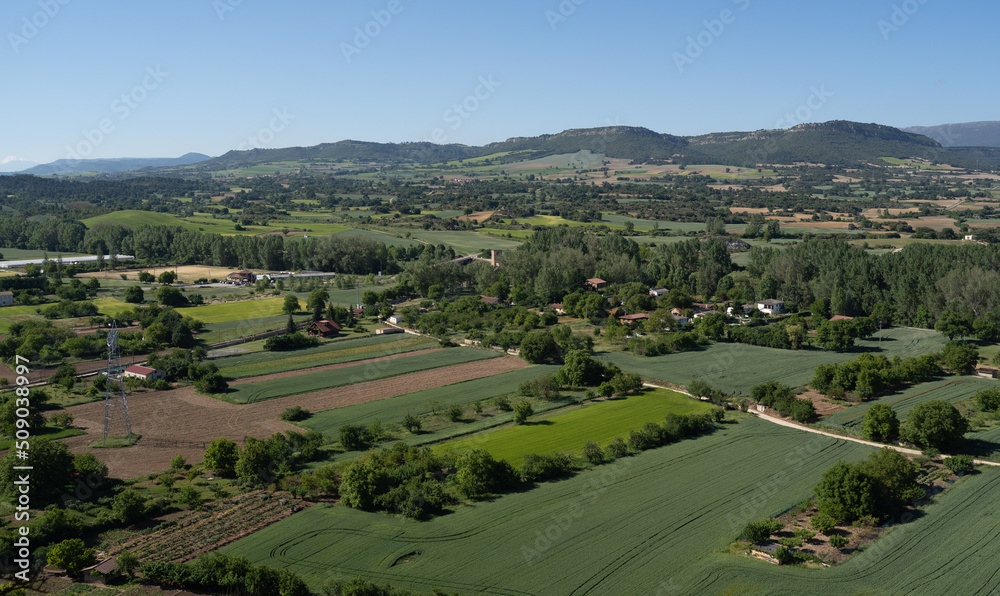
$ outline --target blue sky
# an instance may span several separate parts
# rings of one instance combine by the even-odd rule
[[[999,5],[991,0],[842,0],[827,2],[780,0],[641,1],[577,0],[509,0],[502,2],[383,0],[340,1],[206,0],[127,2],[107,0],[6,0],[0,4],[0,63],[6,85],[1,97],[0,160],[12,156],[43,163],[66,157],[178,156],[189,151],[218,155],[241,147],[281,147],[353,139],[389,142],[429,140],[474,144],[613,123],[641,126],[678,135],[784,127],[800,122],[845,119],[901,126],[1000,119],[996,109]]]

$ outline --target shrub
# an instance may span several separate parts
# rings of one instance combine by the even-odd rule
[[[768,540],[773,533],[781,529],[783,525],[779,520],[768,518],[748,523],[743,529],[742,533],[744,538],[751,543],[759,543]]]
[[[178,455],[172,459],[170,463],[170,469],[180,471],[186,469],[187,463],[185,459],[182,455]]]
[[[814,514],[810,522],[811,527],[820,533],[827,534],[836,526],[836,520],[828,514],[821,512]]]
[[[318,338],[297,332],[269,337],[264,344],[264,349],[268,351],[283,351],[299,349],[318,345],[320,342]]]
[[[367,429],[359,425],[347,424],[340,427],[339,432],[339,438],[341,447],[348,451],[356,451],[368,449],[371,445],[372,441]]]
[[[570,469],[570,458],[566,454],[554,453],[549,455],[525,454],[521,469],[521,477],[523,482],[535,482],[545,480],[566,474]]]
[[[516,424],[523,424],[534,412],[530,403],[526,400],[520,400],[513,408],[514,412],[513,419]]]
[[[969,455],[956,455],[956,456],[945,458],[943,464],[954,473],[957,473],[969,471],[973,468],[973,457]]]
[[[409,413],[407,413],[402,422],[403,426],[411,433],[416,433],[422,429],[422,424],[421,420],[417,417]]]
[[[982,411],[993,412],[1000,408],[1000,389],[990,389],[977,392],[975,395],[975,401]]]
[[[833,547],[838,549],[842,549],[846,546],[848,542],[847,538],[839,534],[836,534],[829,537],[829,544]]]
[[[484,408],[482,403],[481,401],[477,401],[472,404],[473,411],[474,411],[476,415],[482,414]]]
[[[508,396],[503,394],[497,395],[494,399],[494,404],[498,410],[506,412],[512,411],[512,407],[509,400]]]
[[[599,445],[595,442],[591,441],[587,441],[584,445],[582,450],[584,458],[588,460],[591,463],[597,465],[604,461],[604,455]]]
[[[311,412],[297,405],[286,409],[280,414],[280,418],[285,421],[294,422],[304,420],[311,416]]]
[[[464,410],[461,406],[457,404],[453,404],[448,408],[447,413],[449,420],[453,422],[457,422],[461,421],[464,415]]]
[[[890,442],[894,441],[898,438],[900,423],[894,411],[888,405],[882,404],[874,404],[865,414],[862,425],[862,430],[865,438],[872,441],[885,442]]]
[[[629,448],[625,441],[621,437],[617,437],[611,441],[606,449],[607,454],[613,459],[624,457],[629,454]]]

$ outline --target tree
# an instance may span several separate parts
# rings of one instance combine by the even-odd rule
[[[480,448],[475,448],[457,458],[455,465],[455,479],[459,492],[468,498],[480,498],[499,491],[512,485],[516,476],[515,472],[507,461],[494,459],[490,453]]]
[[[203,500],[200,492],[192,486],[186,486],[181,490],[180,499],[179,497],[180,502],[186,505],[191,509],[196,509],[201,506]]]
[[[836,521],[831,515],[824,513],[818,512],[813,515],[810,521],[810,524],[812,528],[821,533],[826,534],[836,526]]]
[[[751,543],[759,543],[768,540],[773,533],[781,529],[783,525],[779,520],[768,518],[748,523],[743,529],[742,533],[744,538]]]
[[[515,424],[523,424],[534,412],[530,403],[526,400],[521,400],[514,405],[513,418]]]
[[[894,411],[888,405],[882,404],[874,404],[866,413],[862,425],[862,430],[865,438],[872,441],[885,442],[893,442],[898,438],[900,423]]]
[[[297,326],[292,315],[290,313],[286,322],[286,334],[289,335],[296,333],[297,329]]]
[[[556,375],[556,379],[560,384],[577,387],[595,386],[600,384],[604,378],[605,368],[600,362],[593,360],[585,350],[572,350],[567,354],[564,365]]]
[[[32,442],[26,459],[18,459],[16,449],[10,449],[0,462],[0,483],[9,498],[16,499],[19,493],[18,486],[14,484],[24,472],[13,469],[19,466],[30,466],[32,469],[43,472],[30,475],[31,504],[40,508],[48,504],[57,502],[72,479],[74,472],[74,457],[64,443],[43,438],[36,438]]]
[[[144,292],[139,284],[134,286],[130,286],[126,288],[123,294],[124,300],[129,303],[138,304],[142,303],[144,300]]]
[[[956,374],[963,375],[969,374],[974,370],[979,358],[978,350],[973,346],[968,345],[957,342],[950,342],[944,346],[941,352],[941,359],[943,366]]]
[[[91,452],[84,454],[77,454],[73,456],[73,463],[74,469],[80,478],[92,486],[96,486],[102,484],[108,480],[109,476],[109,470],[106,464],[97,459]]]
[[[174,283],[177,279],[177,274],[173,271],[168,270],[163,272],[159,275],[157,279],[158,283],[164,284],[168,285]]]
[[[300,305],[299,301],[297,297],[291,294],[285,296],[282,308],[282,312],[286,314],[291,315],[296,312],[300,311]]]
[[[115,572],[125,575],[130,578],[134,578],[135,572],[140,566],[140,561],[135,555],[128,551],[124,551],[117,556]]]
[[[959,312],[955,310],[947,310],[939,316],[934,328],[948,337],[949,341],[953,341],[956,337],[965,337],[972,334],[973,324],[971,314],[966,312]]]
[[[917,486],[918,466],[901,453],[888,447],[884,447],[872,454],[865,460],[857,464],[861,469],[878,481],[878,490],[877,513],[881,515],[888,514],[923,496],[925,492]]]
[[[124,523],[131,523],[140,519],[146,514],[146,498],[137,492],[130,489],[126,489],[115,496],[112,503],[112,511],[116,519]]]
[[[598,444],[593,441],[588,441],[584,444],[582,452],[585,458],[591,463],[595,465],[598,465],[604,462],[604,453]]]
[[[275,480],[277,464],[267,442],[247,436],[246,442],[235,465],[236,476],[240,483],[246,485],[266,485]]]
[[[72,576],[77,576],[83,568],[90,566],[96,562],[95,551],[86,547],[84,542],[76,537],[59,543],[49,549],[47,556],[48,563],[65,570]]]
[[[218,475],[225,478],[231,478],[235,476],[235,468],[239,455],[239,449],[237,444],[232,440],[225,438],[218,438],[210,443],[205,452],[204,459],[204,463],[207,468],[213,471]]]
[[[339,428],[339,438],[341,447],[348,451],[357,451],[366,449],[370,447],[373,440],[362,425],[346,424]]]
[[[961,445],[964,435],[969,429],[969,423],[953,405],[944,401],[936,400],[921,403],[911,410],[901,431],[902,438],[919,446],[928,447],[944,451],[956,448]]]
[[[819,511],[827,514],[839,522],[850,522],[862,517],[875,515],[879,492],[876,479],[859,467],[841,461],[825,472],[820,482],[815,488]]]
[[[176,307],[188,304],[187,298],[176,288],[169,286],[162,286],[156,290],[154,294],[157,301],[166,306]]]
[[[407,413],[402,422],[402,425],[411,433],[416,433],[420,431],[422,427],[422,423],[419,418],[407,412]]]
[[[1000,389],[994,388],[993,389],[983,390],[976,393],[974,397],[975,400],[980,409],[987,412],[995,412],[1000,406]]]
[[[452,404],[448,409],[447,413],[450,421],[455,422],[460,422],[464,414],[464,410],[461,405],[457,404]]]
[[[536,364],[558,359],[560,354],[558,345],[550,332],[546,331],[534,331],[524,337],[520,346],[520,356],[527,362]]]
[[[840,352],[850,350],[854,345],[855,340],[852,322],[848,320],[839,320],[837,321],[826,321],[820,324],[817,330],[817,338],[822,348],[826,350]]]

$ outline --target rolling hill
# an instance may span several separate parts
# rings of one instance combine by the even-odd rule
[[[29,168],[19,173],[43,176],[48,175],[77,175],[89,173],[113,173],[134,171],[152,167],[167,167],[192,164],[210,159],[210,156],[197,153],[188,153],[178,158],[119,158],[97,159],[63,159]]]
[[[915,126],[901,129],[905,131],[927,136],[937,141],[944,147],[1000,147],[1000,121],[982,121],[980,122],[957,123],[934,126]]]

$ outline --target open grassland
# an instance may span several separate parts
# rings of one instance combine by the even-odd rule
[[[854,565],[854,571],[789,569],[720,554],[749,521],[783,512],[809,496],[823,472],[839,460],[858,461],[872,452],[871,448],[821,436],[812,436],[754,419],[744,418],[703,437],[672,444],[521,492],[459,508],[454,512],[422,523],[341,507],[318,506],[294,515],[224,549],[227,553],[294,570],[316,589],[329,578],[363,577],[426,593],[433,587],[466,595],[675,594],[739,594],[742,581],[764,594],[857,593],[876,585]],[[913,560],[899,562],[911,579],[938,577],[942,564],[973,571],[982,585],[983,575],[969,557],[958,556],[930,565],[926,554],[906,548]],[[950,526],[921,518],[905,529],[930,541],[936,531],[951,535]],[[1000,475],[964,480],[959,489],[997,483]],[[854,583],[849,591],[840,583],[823,581],[828,573]],[[981,524],[977,535],[994,536],[993,524]],[[994,541],[983,556],[1000,554]],[[961,572],[947,584],[967,581]],[[989,506],[1000,513],[1000,503],[993,498]],[[766,581],[786,588],[768,591]],[[870,559],[884,569],[877,556]]]
[[[511,426],[440,445],[439,450],[461,453],[474,448],[484,448],[496,457],[505,459],[516,466],[520,465],[524,455],[530,453],[579,452],[586,441],[593,440],[603,447],[616,437],[627,438],[629,431],[640,427],[647,422],[662,423],[667,414],[690,414],[710,411],[716,407],[693,399],[679,393],[663,389],[656,389],[622,399],[593,403],[565,412],[558,412],[546,417],[536,418],[523,425]]]
[[[401,338],[397,335],[388,335],[338,340],[315,347],[289,352],[261,352],[224,358],[216,361],[221,373],[230,378],[239,378],[305,369],[316,366],[360,360],[371,357],[402,353],[438,346],[438,342],[423,337],[409,336]]]
[[[374,362],[327,371],[310,373],[238,385],[225,395],[227,399],[240,403],[247,403],[338,387],[464,363],[498,357],[499,353],[482,350],[456,348],[436,352]]]
[[[399,422],[408,414],[419,416],[431,413],[430,401],[441,402],[443,410],[453,405],[467,406],[473,402],[489,399],[497,395],[515,392],[523,382],[548,374],[554,374],[559,367],[550,365],[538,365],[496,375],[402,395],[393,398],[359,404],[315,413],[300,424],[306,428],[321,431],[333,440],[340,426],[347,424],[368,425],[376,419],[383,423]]]
[[[644,377],[688,386],[694,379],[702,379],[717,389],[736,395],[748,395],[751,387],[770,380],[777,380],[787,385],[798,386],[810,383],[817,365],[856,359],[863,350],[890,357],[898,355],[902,357],[923,355],[940,350],[946,342],[945,337],[936,331],[911,328],[891,328],[878,333],[871,339],[859,342],[855,351],[844,353],[829,352],[816,349],[792,351],[730,343],[713,344],[704,349],[648,358],[621,352],[602,353],[597,356],[600,360],[613,362],[625,371],[637,373]],[[881,347],[877,338],[882,335]]]

